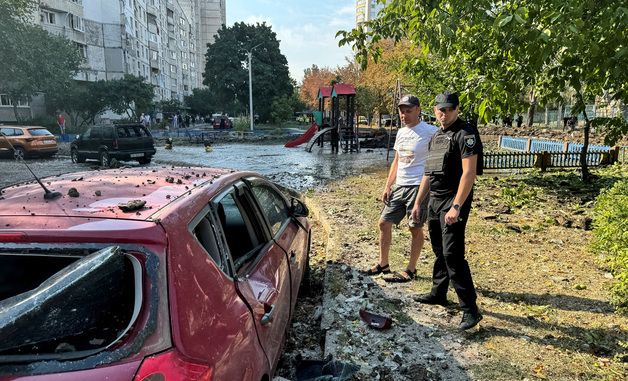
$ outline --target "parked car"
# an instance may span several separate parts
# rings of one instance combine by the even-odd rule
[[[368,118],[367,120],[366,116],[358,116],[357,120],[357,124],[360,125],[368,125]]]
[[[140,124],[112,124],[92,127],[82,134],[78,136],[76,140],[71,143],[71,157],[73,162],[77,163],[81,163],[88,159],[92,159],[99,160],[103,167],[109,167],[113,158],[119,161],[137,160],[141,164],[149,164],[156,151],[154,144],[154,140],[149,130],[144,126]]]
[[[55,136],[44,127],[32,126],[22,126],[0,125],[0,155],[5,156],[12,156],[17,159],[23,159],[27,157],[34,156],[49,157],[55,155],[58,150],[58,145]]]
[[[34,182],[3,188],[0,203],[0,375],[0,380],[76,380],[143,381],[166,380],[232,380],[257,381],[272,380],[302,281],[307,278],[311,233],[307,207],[290,193],[255,173],[206,168],[127,168],[75,173],[41,179],[49,190],[63,194],[54,201],[43,200],[44,191]]]
[[[232,119],[224,115],[213,117],[213,121],[212,125],[214,129],[230,129],[233,127],[233,123]]]

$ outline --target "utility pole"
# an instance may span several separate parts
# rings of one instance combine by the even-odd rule
[[[253,47],[247,51],[248,57],[249,84],[249,95],[250,117],[250,130],[253,131],[254,129],[253,103],[252,90],[252,50],[263,44],[260,43]]]

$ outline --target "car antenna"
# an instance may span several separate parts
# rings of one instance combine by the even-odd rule
[[[44,198],[44,199],[49,200],[53,200],[61,196],[61,193],[56,191],[51,191],[48,189],[46,187],[35,174],[24,160],[22,160],[23,163],[27,168],[39,184],[44,190],[45,191]],[[14,154],[15,152],[15,148],[3,132],[0,132],[0,136],[3,136],[4,138],[13,150]]]

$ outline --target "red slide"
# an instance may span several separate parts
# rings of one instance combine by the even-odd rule
[[[312,124],[310,128],[302,135],[290,141],[285,144],[285,147],[292,148],[307,142],[314,136],[318,129],[318,124],[317,126],[316,122],[312,122]]]

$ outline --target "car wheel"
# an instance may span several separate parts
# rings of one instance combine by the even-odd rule
[[[71,159],[73,163],[81,163],[85,162],[85,158],[80,155],[77,149],[72,149],[71,152]]]
[[[24,160],[25,156],[25,152],[24,148],[20,147],[15,147],[14,150],[14,156],[15,160]]]
[[[138,159],[139,164],[144,165],[148,164],[150,163],[152,158],[150,157],[146,157],[144,158]]]
[[[108,153],[109,152],[103,151],[100,154],[100,163],[102,167],[109,168],[111,159]]]

